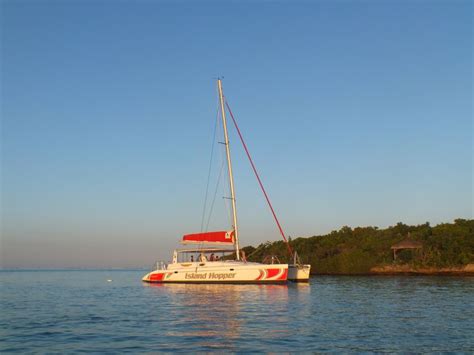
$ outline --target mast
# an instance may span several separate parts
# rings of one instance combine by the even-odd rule
[[[222,84],[221,79],[217,79],[219,95],[221,109],[223,126],[226,150],[229,177],[231,197],[233,218],[233,225],[235,242],[236,258],[238,260],[240,260],[240,255],[238,235],[237,215],[236,210],[236,206],[234,186],[230,150],[228,136],[226,119],[225,112],[224,98],[222,88]]]

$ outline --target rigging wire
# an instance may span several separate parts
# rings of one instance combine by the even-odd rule
[[[232,112],[226,99],[225,103],[229,112],[240,139],[248,158],[259,184],[268,204],[281,235],[287,246],[290,256],[293,257],[293,252],[289,243],[287,240],[274,210],[261,180],[254,164],[247,147],[239,128]]]
[[[217,182],[214,193],[213,199],[211,204],[209,213],[206,225],[205,231],[207,232],[212,214],[214,205],[216,198],[218,190],[219,184],[220,186],[220,181],[222,174],[224,166],[225,161],[223,161],[221,165],[221,166]]]
[[[205,196],[202,214],[201,225],[201,232],[205,231],[207,233],[212,216],[215,202],[221,181],[226,160],[224,149],[221,150],[220,159],[221,162],[218,177],[216,183],[212,200],[208,211],[207,211],[209,199],[209,190],[211,181],[211,174],[214,156],[215,146],[216,141],[223,135],[222,128],[219,122],[219,118],[220,106],[218,103],[216,113],[216,118],[214,127],[213,140],[211,150],[211,157],[210,157],[208,173]],[[229,220],[230,221],[232,217],[229,206],[227,201],[225,201],[224,204]],[[223,192],[223,196],[226,196],[226,189],[230,189],[225,182],[222,185]],[[203,223],[206,221],[206,224]]]
[[[202,233],[203,229],[203,228],[206,211],[208,196],[210,180],[211,171],[214,152],[215,143],[216,139],[217,126],[219,115],[219,107],[218,105],[216,112],[216,118],[214,126],[213,140],[212,141],[211,154],[209,164],[207,181],[206,190],[203,208],[201,222],[201,227],[200,229]]]

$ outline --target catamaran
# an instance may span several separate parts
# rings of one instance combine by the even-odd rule
[[[219,95],[219,104],[223,130],[230,192],[230,198],[232,214],[232,230],[226,230],[188,234],[183,236],[181,243],[186,246],[196,246],[182,249],[177,249],[173,252],[172,261],[167,264],[163,262],[156,263],[155,269],[144,276],[141,280],[151,283],[285,283],[289,280],[296,281],[308,281],[310,273],[310,266],[299,263],[296,252],[293,252],[285,236],[255,167],[228,103],[224,98],[221,79],[217,79],[217,83]],[[234,184],[226,115],[226,106],[239,136],[282,236],[287,245],[288,251],[293,260],[292,264],[280,263],[277,257],[266,258],[266,263],[251,262],[247,260],[244,251],[240,249]]]

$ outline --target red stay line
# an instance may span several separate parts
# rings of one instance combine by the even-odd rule
[[[291,257],[293,257],[293,253],[290,245],[287,240],[274,210],[261,180],[252,159],[245,142],[236,121],[227,101],[226,102],[226,106],[229,111],[231,117],[240,139],[244,148],[253,170],[261,188],[263,193],[270,208],[272,213],[281,235],[283,238],[286,244]]]

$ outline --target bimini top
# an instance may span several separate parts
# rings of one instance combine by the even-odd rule
[[[182,240],[182,244],[224,244],[229,245],[234,244],[234,230],[230,231],[219,231],[209,232],[190,234],[184,235]]]

